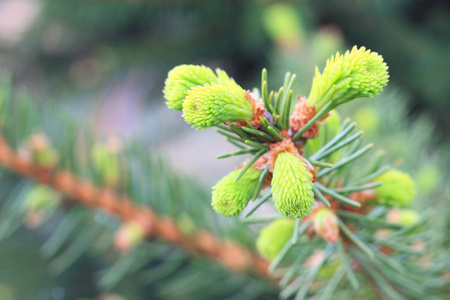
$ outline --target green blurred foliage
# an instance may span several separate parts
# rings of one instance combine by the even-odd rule
[[[223,67],[241,82],[254,82],[261,67],[269,65],[275,60],[286,59],[292,71],[309,70],[299,78],[309,78],[312,69],[317,63],[321,67],[325,59],[336,49],[344,50],[343,41],[350,45],[362,45],[383,54],[390,67],[391,81],[411,92],[411,108],[419,111],[423,109],[431,111],[441,125],[450,125],[445,113],[449,107],[450,79],[450,4],[444,0],[360,1],[356,0],[295,2],[285,1],[186,1],[165,4],[161,2],[150,3],[138,1],[62,1],[42,0],[42,14],[19,44],[8,51],[7,60],[11,61],[18,77],[44,81],[54,97],[57,91],[65,91],[69,88],[100,88],[113,76],[134,68],[151,71],[151,82],[157,86],[160,95],[166,72],[175,65],[183,63],[203,63]],[[310,86],[305,86],[303,90],[306,95]]]
[[[26,68],[28,73],[24,76],[45,74],[44,78],[53,90],[81,87],[98,87],[105,84],[114,74],[132,69],[152,70],[151,80],[158,84],[159,96],[168,70],[177,64],[207,62],[209,64],[225,66],[240,78],[248,78],[255,67],[259,65],[270,47],[269,40],[265,38],[258,12],[253,11],[257,6],[251,2],[237,1],[202,1],[176,5],[154,4],[142,4],[124,1],[61,1],[43,0],[42,15],[25,38],[11,53],[17,59],[15,67],[19,72]]]

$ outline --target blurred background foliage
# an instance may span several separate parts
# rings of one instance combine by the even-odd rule
[[[15,87],[26,88],[36,101],[57,101],[68,107],[75,117],[94,124],[97,136],[112,135],[137,137],[153,148],[164,151],[175,167],[201,181],[208,187],[229,171],[234,161],[215,161],[215,155],[232,149],[209,129],[202,135],[195,135],[182,120],[177,112],[166,110],[162,96],[162,90],[167,72],[176,65],[186,63],[203,64],[224,69],[248,90],[259,85],[260,71],[264,66],[268,69],[270,88],[280,86],[286,70],[298,74],[296,93],[303,95],[308,94],[315,66],[323,67],[327,58],[337,51],[344,51],[354,45],[364,46],[383,55],[389,66],[391,75],[389,88],[374,100],[357,101],[340,111],[341,115],[355,118],[361,129],[365,130],[368,141],[374,141],[378,149],[385,149],[390,162],[411,173],[418,183],[420,196],[414,206],[421,210],[431,206],[442,212],[435,219],[438,234],[448,238],[448,225],[450,191],[446,184],[450,168],[450,117],[450,2],[443,0],[388,0],[366,1],[359,0],[303,1],[217,1],[86,0],[68,1],[42,0],[0,0],[0,63],[5,74],[10,74]],[[24,231],[0,245],[0,292],[2,300],[27,299],[62,299],[93,298],[99,295],[87,272],[97,263],[86,257],[60,276],[54,277],[45,267],[46,261],[39,258],[38,247],[47,233],[42,229],[37,235]],[[133,296],[133,286],[127,292]],[[25,289],[23,281],[30,282]]]

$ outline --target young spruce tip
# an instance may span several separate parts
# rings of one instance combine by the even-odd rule
[[[338,177],[340,171],[372,148],[370,144],[358,150],[362,132],[349,135],[355,125],[348,120],[342,122],[334,108],[357,98],[371,98],[380,93],[389,80],[388,68],[381,55],[362,47],[355,47],[342,55],[338,53],[328,60],[322,73],[317,69],[308,98],[299,97],[294,101],[293,85],[296,78],[295,74],[287,73],[282,87],[277,91],[269,91],[266,70],[262,71],[261,89],[245,90],[220,69],[213,70],[205,66],[181,65],[171,70],[165,83],[164,94],[168,108],[182,111],[184,120],[195,129],[205,129],[213,127],[231,143],[238,147],[238,151],[218,156],[220,158],[248,154],[253,155],[213,187],[212,196],[212,206],[215,211],[225,216],[236,216],[242,214],[251,201],[258,201],[244,213],[243,221],[251,223],[276,221],[263,230],[257,244],[261,254],[268,259],[274,259],[299,224],[292,219],[303,219],[301,224],[310,224],[310,231],[331,243],[336,243],[340,236],[338,215],[340,210],[360,213],[369,211],[374,205],[404,206],[410,203],[415,193],[412,180],[404,173],[394,170],[384,174],[385,169],[376,170],[362,179],[357,186],[345,186],[346,182]],[[252,215],[261,205],[271,200],[278,215],[268,217]]]

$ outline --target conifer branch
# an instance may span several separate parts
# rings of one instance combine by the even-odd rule
[[[0,165],[19,175],[26,177],[60,192],[72,200],[115,216],[125,222],[138,222],[144,230],[146,238],[156,237],[171,244],[180,245],[192,253],[204,255],[233,271],[254,273],[269,279],[268,268],[269,262],[236,243],[232,241],[221,241],[209,232],[203,230],[191,236],[186,236],[172,219],[160,216],[148,207],[139,206],[125,196],[120,196],[110,189],[97,187],[85,180],[78,178],[68,171],[64,170],[55,170],[39,167],[15,152],[2,136],[0,136]]]

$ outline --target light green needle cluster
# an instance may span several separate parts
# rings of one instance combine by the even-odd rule
[[[249,120],[253,119],[253,108],[251,104],[246,98],[245,91],[238,85],[232,81],[228,82],[207,84],[203,86],[196,87],[189,91],[188,95],[183,103],[183,116],[186,122],[197,129],[205,129],[225,122]]]
[[[406,173],[396,170],[391,170],[386,172],[382,175],[378,177],[375,181],[381,181],[383,185],[381,185],[375,189],[376,197],[376,202],[383,205],[394,207],[401,207],[408,206],[412,201],[416,194],[415,186],[414,182],[410,176]]]
[[[366,49],[364,46],[358,49],[355,45],[352,50],[347,52],[343,55],[337,54],[327,61],[326,67],[321,75],[316,67],[316,72],[309,97],[308,104],[312,106],[315,105],[317,110],[323,108],[327,103],[332,102],[334,107],[357,98],[366,97],[372,97],[380,93],[389,80],[388,68],[381,55]]]
[[[327,129],[326,128],[327,134],[327,136],[326,141],[330,140],[336,135],[339,130],[341,123],[341,118],[337,111],[335,110],[331,110],[329,114],[330,115],[326,118],[325,122]]]
[[[240,179],[236,182],[233,181],[240,172],[240,169],[232,172],[223,178],[213,187],[212,198],[212,205],[215,211],[225,216],[235,216],[240,214],[248,204],[254,193],[258,183],[258,181],[262,171],[254,168],[250,167]]]
[[[214,71],[216,71],[218,82],[227,85],[231,85],[237,88],[241,87],[231,78],[229,76],[226,72],[218,68]]]
[[[313,184],[310,179],[312,176],[306,169],[307,165],[292,153],[286,151],[278,154],[275,163],[272,182],[272,190],[274,205],[277,210],[284,216],[289,216],[293,218],[300,218],[305,216],[311,211],[313,203],[315,205],[313,190],[312,192]]]
[[[256,243],[257,249],[261,256],[267,259],[272,260],[277,256],[284,246],[289,240],[293,234],[295,223],[293,219],[284,218],[280,218],[272,222],[266,227],[262,229]]]
[[[181,65],[171,69],[165,82],[165,86],[163,91],[166,102],[169,109],[182,110],[182,104],[187,95],[189,90],[197,86],[202,86],[208,83],[216,83],[219,81],[218,77],[214,74],[213,70],[203,65]]]
[[[318,151],[336,135],[339,130],[341,122],[341,119],[337,111],[333,110],[329,112],[329,116],[323,122],[319,123],[319,132],[317,137],[312,139],[308,140],[305,147],[305,150],[310,156]]]

